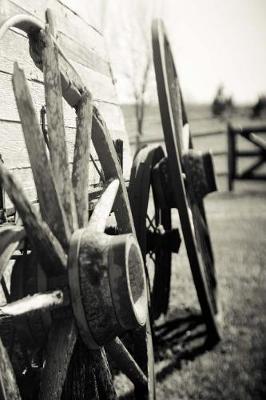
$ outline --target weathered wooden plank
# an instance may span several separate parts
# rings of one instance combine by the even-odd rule
[[[108,128],[111,130],[120,130],[125,132],[123,118],[119,106],[117,103],[116,95],[111,79],[106,77],[101,78],[101,75],[96,72],[89,70],[82,66],[77,67],[82,77],[85,77],[84,82],[96,100],[93,103],[103,110],[102,114],[106,116]],[[12,65],[12,72],[5,73],[0,71],[0,96],[5,96],[6,101],[1,104],[0,111],[0,120],[6,120],[19,121],[18,114],[16,108],[12,89],[11,78],[13,71],[13,63],[10,62],[10,69]],[[34,102],[36,111],[40,111],[41,107],[45,104],[43,83],[29,80],[29,84]],[[64,117],[65,125],[69,127],[75,127],[75,112],[64,99],[63,103],[64,107]],[[23,59],[21,64],[18,64],[24,69]],[[26,74],[27,78],[31,75]]]
[[[13,170],[12,172],[18,182],[19,182],[23,185],[23,189],[25,193],[25,194],[30,201],[36,201],[37,199],[37,195],[33,178],[31,169],[29,166],[27,169]],[[89,167],[89,185],[93,185],[92,187],[98,183],[99,181],[99,175],[98,173],[92,164],[90,164]],[[12,203],[8,197],[6,193],[5,195],[5,203],[7,208],[8,208],[12,207]],[[98,167],[101,168],[99,162],[100,161],[97,161]]]
[[[89,2],[86,0],[79,0],[79,3],[75,0],[59,0],[59,2],[63,4],[70,9],[76,14],[80,16],[83,19],[89,24],[93,26],[98,30],[101,31],[102,23],[102,14],[104,10],[104,6],[105,0],[90,0]]]
[[[74,38],[72,38],[61,32],[59,32],[57,36],[57,42],[60,46],[64,52],[64,53],[69,59],[78,63],[101,74],[106,76],[111,77],[110,66],[108,62],[97,54],[97,52],[91,50],[85,47],[81,44]]]
[[[56,0],[35,0],[34,2],[31,0],[6,0],[2,7],[2,15],[11,16],[18,14],[29,14],[34,16],[44,22],[45,20],[45,11],[48,7],[52,9],[56,17],[56,30],[61,32],[75,39],[86,48],[88,48],[94,51],[104,59],[106,58],[106,53],[105,46],[102,35],[99,32],[93,25],[93,20],[91,24],[89,24],[84,20],[60,2]]]
[[[118,104],[117,97],[113,82],[111,78],[107,76],[94,71],[72,60],[72,64],[76,70],[79,74],[83,82],[87,88],[93,95],[93,99],[110,103]]]
[[[115,92],[112,81],[108,76],[102,77],[101,68],[99,68],[101,72],[96,72],[91,69],[89,71],[85,65],[91,61],[86,58],[86,51],[84,51],[80,57],[79,60],[83,65],[76,62],[74,66],[78,66],[80,74],[86,76],[86,85],[93,93],[94,97],[98,98],[97,106],[107,105],[106,109],[113,107],[113,112],[100,111],[107,122],[107,126],[113,139],[122,139],[124,143],[124,164],[127,178],[129,176],[129,172],[131,160],[129,153],[129,147],[122,120],[118,115],[120,111],[117,106],[109,103],[114,103],[117,101]],[[44,20],[44,9],[48,6],[52,8],[57,16],[59,8],[53,7],[53,3],[59,3],[55,0],[48,2],[43,0],[33,3],[28,0],[24,2],[18,0],[13,2],[9,1],[6,2],[6,15],[11,15],[23,11],[22,8],[26,8],[32,14]],[[82,42],[73,27],[73,19],[67,21],[71,26],[70,32],[68,29],[63,29],[67,24],[62,22],[65,16],[59,15],[60,24],[56,26],[59,28],[59,35],[62,47],[64,47],[64,40],[69,43],[75,41],[78,43],[79,49],[87,39],[86,35],[82,34],[83,40]],[[102,65],[103,71],[106,67],[105,73],[108,73],[108,64],[105,63],[106,56],[103,43],[100,47],[95,41],[87,40],[93,44],[95,52],[94,64],[98,61],[97,56],[102,57],[103,62]],[[11,106],[6,106],[7,110],[3,108],[2,119],[16,120],[17,117],[12,116],[15,109],[11,102]],[[65,121],[69,126],[73,126],[74,116],[73,112],[68,120],[68,112],[65,112]],[[42,90],[36,91],[36,104],[42,105],[39,100]],[[33,67],[35,71],[35,75],[31,73],[30,67],[28,72],[33,78],[39,80],[40,76]],[[81,19],[71,11],[67,10],[67,15],[72,15],[75,21]],[[8,63],[11,68],[12,61],[8,56],[4,61]],[[24,37],[13,32],[9,35],[18,36],[24,41]],[[4,83],[3,93],[8,93]],[[73,147],[70,140],[67,146]],[[102,36],[97,33],[101,40],[103,42]],[[61,11],[63,6],[61,1],[60,3]],[[104,51],[101,55],[101,46]],[[116,107],[119,112],[114,112]],[[88,26],[87,22],[86,24],[81,26]],[[107,94],[103,96],[103,91]],[[76,21],[74,24],[77,29]],[[35,87],[32,92],[35,93]],[[22,60],[23,54],[20,55]],[[91,52],[94,49],[90,48]],[[8,130],[13,128],[8,127]],[[62,29],[60,27],[61,22]]]
[[[36,212],[31,204],[26,197],[22,187],[14,178],[3,165],[0,164],[0,178],[3,186],[16,208],[24,224],[24,226],[33,249],[36,251],[39,256],[39,260],[44,270],[48,273],[61,273],[66,267],[66,256],[59,242],[53,234],[46,223],[41,219],[40,214]]]
[[[3,37],[1,40],[0,51],[0,71],[12,72],[13,65],[11,61],[16,60],[20,63],[26,63],[24,67],[26,75],[30,78],[42,81],[42,73],[34,65],[29,54],[29,49],[28,38],[18,31],[9,30]],[[109,63],[100,57],[97,53],[86,48],[74,39],[69,37],[60,31],[58,34],[57,41],[67,57],[71,60],[82,65],[87,68],[99,74],[112,79]],[[14,52],[14,48],[16,48],[16,52]]]
[[[20,123],[14,123],[10,122],[0,121],[0,141],[1,145],[0,152],[2,155],[4,162],[8,169],[17,169],[26,168],[30,165],[28,156],[23,135],[22,128]],[[66,128],[66,140],[68,152],[68,156],[69,160],[73,160],[74,147],[75,139],[75,128]],[[120,139],[124,140],[123,132],[110,131],[113,140]],[[97,161],[98,159],[95,150],[91,145],[90,152]]]
[[[3,73],[0,72],[0,96],[5,98],[5,102],[1,102],[0,113],[0,120],[5,120],[19,122],[20,120],[17,109],[13,92],[12,83],[12,75]],[[44,88],[43,84],[33,81],[28,81],[36,112],[39,113],[42,107],[45,103],[44,94]],[[76,127],[75,111],[69,106],[65,100],[63,101],[64,107],[65,125],[69,127]],[[24,68],[23,63],[19,65]],[[13,62],[12,64],[12,74],[13,72]]]
[[[16,123],[0,122],[0,133],[1,153],[6,167],[16,173],[19,173],[29,168],[30,164],[28,155],[23,135],[21,124]],[[75,138],[75,129],[66,128],[66,141],[68,150],[68,154],[69,160],[73,159],[74,148]],[[98,162],[98,157],[93,146],[91,146],[90,152],[93,156],[97,164]],[[70,163],[70,169],[71,167],[71,161]],[[91,166],[91,167],[93,171],[93,166]],[[90,179],[91,182],[91,176]]]
[[[18,33],[19,32],[9,30],[2,38],[0,44],[0,71],[6,72],[12,75],[13,69],[13,63],[15,60],[21,65],[23,65],[27,78],[34,80],[41,81],[43,80],[43,75],[41,71],[35,66],[30,56],[29,51],[29,43],[28,38]]]

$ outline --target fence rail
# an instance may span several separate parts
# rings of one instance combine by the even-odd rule
[[[254,175],[249,176],[249,174],[237,174],[236,171],[233,178],[232,175],[232,168],[236,168],[236,161],[232,161],[232,141],[228,135],[228,126],[226,121],[224,121],[224,126],[212,130],[208,128],[205,130],[201,129],[195,130],[192,134],[193,140],[201,139],[200,143],[197,147],[203,150],[207,150],[210,146],[208,145],[210,141],[214,146],[214,150],[212,152],[214,159],[214,164],[216,168],[216,176],[219,178],[225,178],[221,186],[226,189],[232,190],[232,179],[244,179],[249,180],[254,179]],[[249,143],[252,147],[252,143],[258,146],[266,142],[256,134],[266,134],[266,125],[255,126],[244,125],[243,121],[243,128],[237,128],[242,137],[250,136],[250,140]],[[248,148],[239,149],[235,147],[233,156],[235,159],[239,158],[244,161],[249,158],[255,161],[256,157],[262,158],[262,152],[265,156],[265,150]],[[164,139],[162,135],[152,136],[145,136],[141,137],[131,137],[130,144],[133,147],[158,143],[163,143]],[[214,118],[199,118],[197,119],[192,119],[192,124],[196,125],[197,122],[204,123],[204,121],[213,122],[214,126],[223,122]],[[265,179],[265,175],[256,175],[256,180],[261,180]],[[215,147],[216,141],[215,137],[218,140],[217,147],[221,146],[221,149]],[[247,147],[247,142],[243,147]]]

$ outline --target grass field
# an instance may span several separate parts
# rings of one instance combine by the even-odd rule
[[[260,191],[244,189],[232,194],[220,194],[211,196],[207,202],[207,207],[214,245],[219,286],[219,295],[222,312],[222,340],[213,350],[206,347],[204,325],[201,324],[196,297],[191,278],[184,248],[173,261],[172,291],[170,315],[162,327],[157,329],[156,361],[159,399],[250,400],[262,400],[266,398],[266,313],[266,262],[266,188],[259,187]]]
[[[183,243],[179,255],[173,256],[172,269],[172,283],[169,315],[156,329],[156,341],[155,346],[157,381],[157,399],[162,400],[174,399],[181,400],[264,400],[266,396],[266,203],[266,182],[237,182],[234,193],[218,193],[207,197],[206,205],[214,246],[219,287],[219,296],[222,313],[221,324],[223,339],[213,350],[207,346],[205,328],[202,321]],[[226,129],[226,122],[212,119],[208,107],[191,107],[188,113],[191,121],[191,128],[194,135],[204,130]],[[158,107],[148,107],[144,127],[144,137],[148,142],[151,137],[163,138]],[[217,150],[226,150],[226,138],[225,133],[219,136],[193,140],[197,147],[205,149],[211,147]],[[133,109],[127,106],[124,110],[126,120],[126,124],[132,143],[136,132]],[[241,123],[250,123],[246,109],[242,109],[233,118]],[[216,158],[215,163],[219,172],[226,171],[226,156],[221,159]],[[226,176],[219,179],[220,187],[226,190]],[[178,215],[173,212],[174,221],[178,226]]]

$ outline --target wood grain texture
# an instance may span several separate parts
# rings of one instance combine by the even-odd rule
[[[45,365],[42,373],[39,398],[41,400],[60,400],[70,361],[77,338],[77,333],[75,324],[73,319],[62,320],[54,321],[51,329],[50,330],[45,357]]]
[[[112,359],[123,373],[133,382],[135,386],[143,386],[147,385],[147,379],[143,372],[137,364],[120,339],[118,337],[105,346],[108,353],[112,358]]]
[[[12,61],[12,72],[8,73],[0,72],[0,96],[5,97],[6,101],[1,104],[0,111],[0,120],[5,121],[16,122],[20,122],[19,114],[18,113],[12,88],[12,76],[14,67],[14,63]],[[40,113],[41,107],[45,104],[45,100],[44,87],[43,82],[37,82],[31,79],[27,79],[27,83],[30,89],[33,100],[36,113]],[[76,126],[75,113],[73,109],[69,106],[65,100],[63,102],[63,108],[65,119],[65,126],[74,128]],[[26,78],[27,76],[24,69],[25,64],[22,60],[22,63],[19,63],[20,67],[23,68]]]
[[[62,32],[59,32],[57,36],[57,42],[63,50],[65,54],[69,59],[78,63],[92,70],[97,72],[102,75],[108,77],[112,79],[111,71],[110,66],[107,60],[103,58],[95,51],[90,50],[86,47],[79,43],[75,37],[70,37]]]
[[[59,242],[53,234],[47,224],[42,220],[40,216],[35,210],[32,205],[25,196],[23,189],[20,184],[18,184],[12,175],[4,166],[0,164],[0,179],[4,188],[17,209],[20,216],[23,221],[26,232],[32,246],[39,256],[40,263],[45,271],[53,274],[62,273],[66,267],[66,256]]]
[[[92,360],[91,353],[85,345],[81,338],[79,337],[76,343],[71,360],[69,366],[66,379],[63,390],[63,399],[79,400],[84,398],[86,393],[86,397],[91,400],[99,400],[97,385],[94,366]]]
[[[62,291],[57,290],[53,292],[48,293],[37,293],[33,295],[29,295],[23,298],[0,307],[0,325],[4,322],[5,318],[10,318],[27,314],[32,313],[39,312],[40,310],[44,310],[51,309],[63,306],[64,303],[67,305],[66,301],[64,302],[64,297]]]
[[[127,233],[132,232],[135,236],[135,231],[133,219],[129,202],[127,191],[123,177],[121,167],[109,132],[100,115],[95,108],[92,123],[92,140],[102,166],[104,173],[106,179],[118,178],[120,182],[120,187],[118,195],[115,202],[114,210],[120,231],[120,233]]]
[[[45,22],[45,10],[48,8],[52,9],[56,17],[56,24],[58,32],[62,32],[70,37],[75,38],[86,48],[88,48],[98,53],[104,58],[106,57],[105,48],[102,36],[97,29],[93,26],[93,22],[89,24],[59,1],[57,0],[35,0],[34,2],[31,0],[6,0],[4,7],[2,10],[2,16],[5,11],[5,16],[10,16],[20,14],[29,14]],[[94,15],[93,11],[90,15]]]
[[[14,68],[13,85],[19,113],[21,118],[25,140],[29,156],[40,205],[41,214],[46,222],[50,227],[52,231],[61,242],[64,247],[67,248],[70,235],[70,230],[60,202],[49,158],[48,157],[43,135],[41,131],[37,117],[23,71],[15,64]]]
[[[72,232],[77,228],[77,218],[76,209],[74,201],[74,195],[68,165],[68,157],[65,139],[65,133],[62,100],[62,94],[60,74],[58,60],[58,53],[56,48],[53,43],[48,27],[44,35],[45,46],[43,50],[43,64],[45,88],[46,107],[48,127],[48,134],[50,146],[50,154],[52,167],[60,198],[62,204],[65,212],[69,227]]]
[[[95,374],[97,383],[98,390],[100,399],[113,400],[117,400],[116,392],[113,384],[113,380],[104,348],[99,349],[101,350],[91,351],[90,353],[92,357],[95,370]]]
[[[104,233],[107,223],[108,218],[113,208],[114,203],[116,198],[119,186],[119,180],[115,179],[110,183],[108,185],[102,194],[95,207],[93,213],[90,218],[88,225],[88,228],[93,232]]]
[[[7,266],[11,256],[18,247],[20,243],[25,237],[25,231],[23,227],[10,225],[0,225],[0,281]]]
[[[128,180],[131,166],[131,158],[128,139],[126,133],[121,110],[117,103],[116,91],[113,84],[112,75],[110,71],[108,58],[105,51],[103,38],[95,28],[84,16],[84,12],[78,12],[79,5],[72,3],[72,7],[62,1],[54,0],[50,1],[42,0],[34,2],[18,0],[12,1],[7,0],[4,5],[6,17],[20,13],[29,13],[44,21],[44,11],[47,6],[52,8],[56,17],[56,25],[58,29],[58,40],[60,45],[75,66],[94,98],[93,102],[104,118],[113,140],[120,139],[124,141],[124,176]],[[30,171],[28,170],[29,162],[19,123],[19,118],[12,92],[11,77],[14,59],[18,58],[25,68],[25,74],[28,79],[37,113],[44,103],[44,90],[42,82],[43,77],[41,72],[34,65],[28,53],[28,41],[24,34],[18,31],[9,31],[4,37],[0,45],[0,95],[5,97],[6,101],[1,103],[0,112],[0,138],[2,145],[1,151],[6,165],[10,169],[19,168],[15,172],[23,181],[25,188],[31,199],[37,198]],[[71,160],[74,148],[75,137],[74,130],[76,125],[75,120],[75,112],[63,100],[64,108],[64,116],[66,128],[66,137],[69,161]],[[100,180],[94,167],[90,164],[90,184],[95,184]],[[90,10],[93,5],[82,2],[80,10]],[[93,31],[92,37],[86,30]],[[94,35],[98,37],[96,41]]]
[[[74,193],[76,209],[77,210],[78,226],[82,227],[86,225],[88,220],[88,208],[89,164],[89,156],[92,120],[92,106],[91,95],[85,92],[77,108],[77,126],[72,173],[72,182]]]
[[[6,400],[19,400],[21,399],[18,387],[17,386],[14,372],[12,366],[5,348],[2,342],[1,337],[0,340],[0,395],[1,399]]]
[[[93,26],[98,30],[101,31],[101,16],[105,0],[90,0],[89,4],[87,0],[80,0],[77,4],[77,0],[58,0],[73,12],[76,14],[86,21],[89,24]]]

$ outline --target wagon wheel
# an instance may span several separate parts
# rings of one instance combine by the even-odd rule
[[[159,318],[161,314],[166,314],[168,309],[170,291],[171,269],[172,252],[178,252],[180,241],[179,233],[177,229],[172,230],[171,215],[171,209],[167,203],[162,200],[159,190],[158,177],[158,166],[165,160],[165,154],[161,146],[156,147],[148,146],[140,150],[136,155],[133,162],[131,173],[129,189],[129,195],[137,237],[140,244],[143,256],[146,266],[151,295],[151,311],[152,319],[155,320]]]
[[[210,338],[215,341],[219,339],[219,332],[215,314],[217,313],[215,268],[210,236],[202,198],[208,193],[216,189],[212,163],[210,154],[203,155],[194,151],[192,147],[192,142],[186,112],[183,101],[176,69],[169,42],[165,32],[162,20],[153,20],[152,30],[153,54],[160,110],[168,159],[169,173],[172,183],[172,192],[173,206],[178,208],[182,230],[193,278],[202,312]]]
[[[144,267],[140,250],[137,242],[126,189],[121,170],[111,138],[97,110],[93,108],[90,94],[83,87],[79,90],[79,78],[72,68],[71,82],[64,87],[62,80],[68,75],[59,70],[58,58],[63,56],[55,44],[50,30],[52,25],[46,25],[45,33],[37,20],[24,16],[18,16],[2,24],[0,38],[10,26],[15,26],[40,39],[43,45],[42,64],[44,75],[49,144],[48,153],[23,70],[15,63],[13,77],[13,87],[38,197],[38,210],[27,199],[20,185],[4,167],[0,164],[0,179],[5,190],[15,207],[23,223],[23,227],[6,224],[0,228],[0,280],[11,258],[17,257],[11,279],[11,293],[7,293],[7,304],[0,308],[0,326],[1,330],[0,349],[0,392],[4,400],[37,398],[51,400],[68,398],[117,399],[112,374],[106,355],[105,350],[118,369],[127,376],[135,388],[136,399],[155,399],[153,372],[153,358],[152,343],[147,312],[147,291]],[[88,222],[88,194],[89,190],[88,163],[90,135],[91,136],[106,179],[104,188]],[[64,97],[77,111],[77,126],[72,173],[70,177],[62,110],[62,88]],[[132,331],[133,347],[142,347],[141,358],[135,350],[136,358],[130,354],[121,339],[127,331]],[[118,235],[109,235],[105,233],[109,215],[113,209],[116,218]],[[5,331],[15,333],[18,344],[16,350],[9,334],[5,335]],[[23,246],[24,254],[18,258],[14,251]],[[29,243],[29,247],[25,247],[25,238]],[[31,272],[30,279],[25,278]]]

